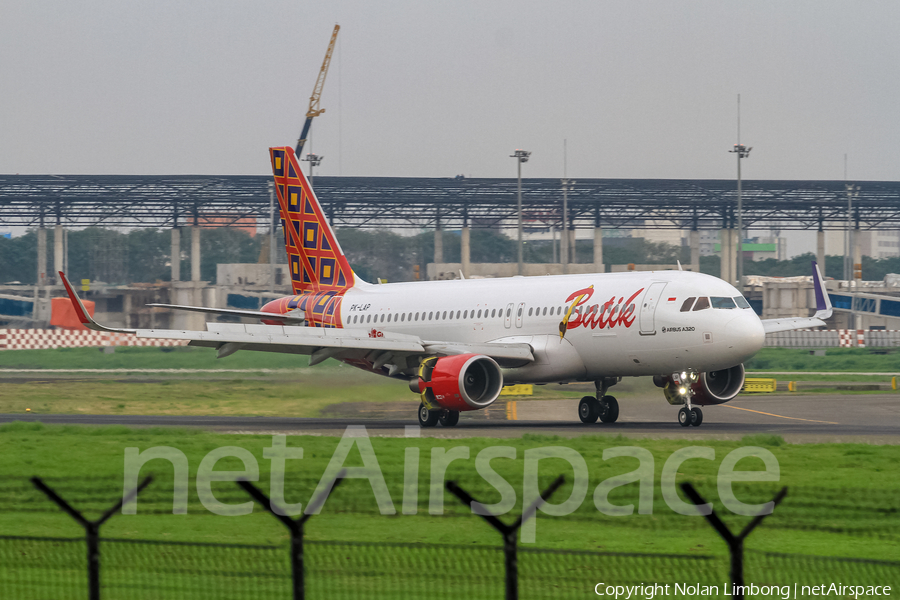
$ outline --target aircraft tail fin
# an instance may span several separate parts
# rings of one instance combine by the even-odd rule
[[[823,320],[831,317],[833,311],[833,307],[826,289],[824,280],[819,267],[816,261],[812,261],[812,276],[816,300],[816,307],[817,311],[815,316]]]
[[[284,232],[294,294],[345,290],[354,286],[358,280],[341,248],[307,179],[300,168],[292,147],[269,148],[276,190]]]

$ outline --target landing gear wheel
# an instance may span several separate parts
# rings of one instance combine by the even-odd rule
[[[457,425],[460,415],[460,411],[450,410],[445,410],[440,412],[439,421],[441,425],[447,427],[451,427]]]
[[[579,417],[582,423],[589,424],[595,423],[598,419],[601,408],[600,404],[594,396],[584,396],[579,403],[578,409]]]
[[[599,417],[602,423],[613,423],[617,420],[619,413],[619,406],[616,398],[606,394],[600,403],[600,413]]]
[[[441,415],[441,411],[431,411],[421,402],[418,411],[418,418],[420,426],[425,427],[434,427],[437,423]]]
[[[693,407],[690,412],[691,412],[691,425],[696,426],[700,426],[703,420],[703,415],[701,409],[698,407]]]
[[[691,426],[692,418],[690,413],[686,407],[682,407],[678,413],[678,419],[679,423],[682,427],[686,427]]]

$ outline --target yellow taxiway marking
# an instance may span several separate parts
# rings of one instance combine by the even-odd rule
[[[506,405],[506,410],[507,420],[517,420],[517,412],[516,401],[508,401]]]
[[[736,406],[730,405],[725,405],[729,408],[751,412],[780,418],[803,421],[827,424],[834,424],[836,425],[840,423],[832,422],[815,420],[791,417],[764,412]]]

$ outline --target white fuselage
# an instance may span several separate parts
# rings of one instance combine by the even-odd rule
[[[604,377],[668,374],[686,369],[712,371],[732,367],[749,359],[762,347],[765,335],[759,317],[749,308],[710,308],[682,311],[688,298],[737,298],[742,295],[731,285],[713,276],[680,271],[661,271],[537,277],[419,282],[372,285],[362,284],[347,291],[341,304],[341,323],[346,328],[413,334],[424,340],[477,343],[494,342],[527,343],[534,349],[535,361],[524,366],[503,370],[507,383],[594,380]],[[578,306],[571,314],[564,339],[559,338],[560,324],[573,302]]]

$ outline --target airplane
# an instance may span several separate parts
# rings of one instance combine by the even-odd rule
[[[704,421],[701,407],[729,402],[740,393],[745,376],[743,364],[762,348],[766,333],[821,326],[833,311],[817,264],[812,263],[817,312],[812,317],[760,320],[737,288],[716,277],[682,270],[368,284],[354,274],[291,147],[269,148],[294,294],[271,301],[257,311],[160,304],[154,306],[259,319],[259,324],[207,322],[207,331],[107,328],[92,319],[63,273],[61,277],[81,322],[89,329],[134,334],[140,337],[190,340],[188,345],[215,348],[219,359],[240,350],[308,354],[310,366],[331,358],[376,374],[407,381],[411,391],[419,395],[418,423],[423,427],[456,426],[461,412],[485,409],[497,400],[504,384],[594,382],[597,394],[580,399],[577,414],[583,424],[617,422],[620,404],[608,391],[624,377],[651,376],[669,404],[680,407],[676,417],[681,426],[698,426]]]

